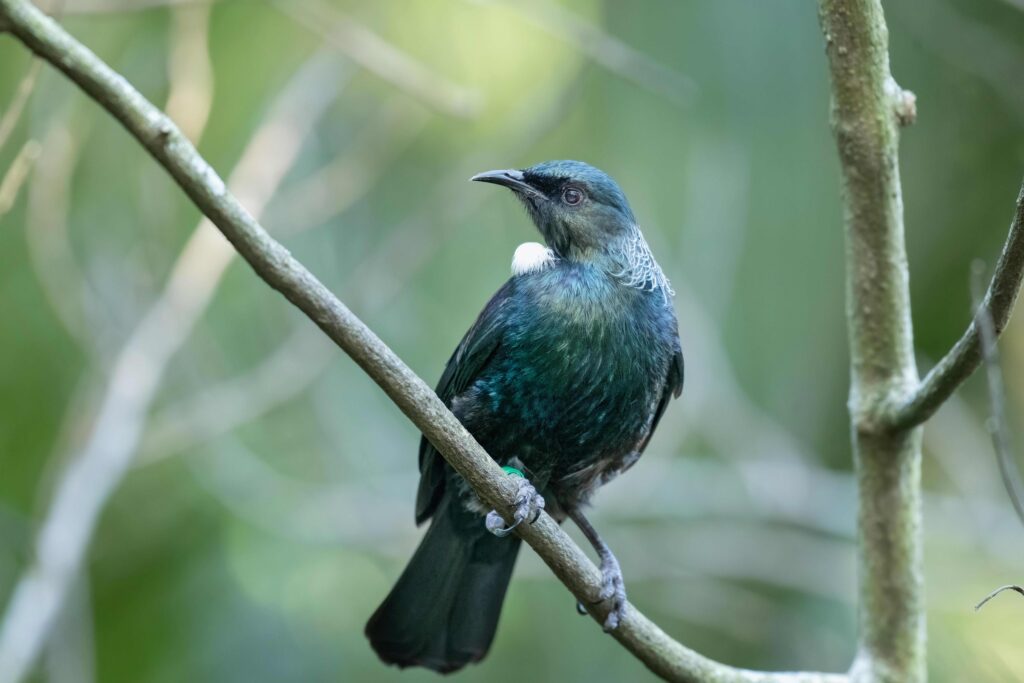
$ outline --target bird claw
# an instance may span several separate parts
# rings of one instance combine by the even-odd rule
[[[604,632],[611,632],[618,627],[625,615],[626,594],[622,572],[617,559],[610,553],[601,561],[602,587],[598,594],[597,602],[612,601],[612,606],[603,624]]]
[[[524,521],[528,520],[532,525],[539,517],[541,512],[545,507],[544,499],[530,482],[524,478],[517,478],[518,489],[514,504],[513,520],[511,525],[506,528],[504,518],[495,510],[491,510],[485,517],[485,528],[494,535],[500,537],[506,537]]]
[[[618,627],[625,615],[626,593],[621,569],[614,555],[609,555],[601,562],[602,584],[596,598],[589,604],[596,605],[611,599],[612,606],[603,623],[604,632],[611,632]],[[576,607],[577,613],[584,616],[590,613],[583,601],[576,601]]]

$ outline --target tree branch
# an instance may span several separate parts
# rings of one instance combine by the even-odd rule
[[[43,137],[40,158],[28,187],[25,217],[25,238],[29,264],[53,313],[70,337],[76,341],[83,352],[101,366],[109,359],[102,351],[111,340],[93,330],[106,330],[112,327],[107,317],[95,318],[104,313],[96,293],[83,272],[71,247],[68,224],[71,182],[78,159],[79,145],[64,123],[52,122]]]
[[[887,428],[896,430],[909,428],[925,422],[978,367],[983,359],[982,335],[976,315],[963,335],[943,358],[929,372],[910,397],[896,407],[887,421]],[[1019,292],[1024,274],[1024,184],[1022,184],[1008,236],[991,281],[982,303],[982,310],[978,314],[991,321],[995,337],[999,336],[1007,325]]]
[[[0,119],[0,151],[4,146],[14,130],[35,87],[42,64],[41,60],[33,59],[27,71],[19,83],[12,101]],[[4,20],[0,18],[0,34],[5,30]]]
[[[459,118],[470,119],[479,115],[483,106],[479,92],[449,81],[366,27],[350,18],[333,5],[322,0],[306,0],[299,2],[288,0],[274,0],[273,5],[283,14],[343,52],[363,68],[441,112]]]
[[[859,500],[858,529],[859,553],[859,648],[850,674],[852,681],[869,683],[922,683],[925,679],[925,626],[922,569],[920,429],[883,430],[886,409],[911,393],[918,383],[914,357],[898,156],[899,127],[913,121],[914,95],[901,89],[890,74],[887,29],[880,0],[820,0],[820,18],[825,39],[832,86],[832,123],[840,158],[845,222],[847,318],[851,366],[850,411]]]
[[[1020,473],[1013,454],[1012,439],[1006,414],[1006,399],[998,349],[996,328],[987,308],[982,305],[981,278],[985,268],[980,260],[972,263],[971,284],[972,306],[976,311],[973,324],[978,327],[988,389],[991,414],[986,426],[990,434],[1004,488],[1020,521],[1024,524],[1024,493]]]
[[[17,196],[33,165],[39,156],[41,149],[41,144],[37,140],[29,138],[23,145],[15,157],[7,171],[0,179],[0,219],[14,206]]]
[[[692,107],[698,95],[698,86],[692,78],[642,52],[609,33],[596,24],[573,12],[560,3],[547,0],[536,0],[529,2],[518,1],[501,3],[538,28],[565,42],[600,65],[645,89],[660,96],[682,108]]]
[[[976,604],[974,609],[977,611],[999,594],[1008,590],[1016,592],[1024,597],[1024,588],[1013,584],[1000,587],[991,592],[978,603]]]
[[[0,0],[0,20],[6,20],[12,33],[32,50],[54,65],[112,114],[151,154],[230,241],[260,277],[300,309],[368,373],[406,415],[416,424],[487,504],[509,513],[516,487],[437,397],[389,348],[281,245],[272,239],[228,190],[220,178],[171,122],[121,77],[26,0]],[[807,673],[777,674],[753,672],[716,663],[677,643],[632,606],[627,606],[626,617],[613,636],[657,674],[670,681],[726,683],[761,682],[813,683],[846,681],[845,676]],[[599,589],[601,574],[551,517],[544,515],[534,525],[522,527],[521,534],[579,600],[591,600]],[[604,609],[598,609],[594,617],[603,621]]]

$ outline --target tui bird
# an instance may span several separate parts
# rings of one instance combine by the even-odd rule
[[[511,278],[494,295],[451,356],[436,388],[438,395],[479,442],[520,485],[511,526],[484,505],[425,438],[419,449],[420,480],[415,515],[417,525],[431,518],[431,525],[398,582],[365,626],[371,645],[383,661],[400,667],[421,666],[447,674],[484,658],[492,642],[521,540],[506,537],[515,526],[546,509],[559,523],[568,517],[576,523],[600,556],[603,585],[598,601],[611,600],[605,630],[616,629],[625,608],[625,591],[619,562],[581,511],[597,488],[634,464],[646,447],[672,396],[679,396],[683,383],[683,363],[670,285],[646,243],[623,192],[606,173],[579,161],[549,161],[525,169],[490,171],[470,179],[505,186],[520,199],[547,244],[527,243],[515,251]]]

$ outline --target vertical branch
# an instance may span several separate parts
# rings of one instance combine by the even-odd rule
[[[889,70],[888,35],[880,0],[821,0],[820,13],[832,83],[832,122],[841,164],[846,239],[847,313],[851,361],[850,413],[859,491],[858,538],[861,552],[859,556],[860,642],[850,679],[859,681],[912,683],[925,680],[923,594],[921,562],[920,428],[886,430],[886,415],[918,386],[914,357],[898,157],[899,125],[913,122],[914,96],[898,87]]]

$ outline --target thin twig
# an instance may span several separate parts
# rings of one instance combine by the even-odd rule
[[[892,430],[905,429],[925,422],[959,386],[975,371],[982,361],[982,345],[976,318],[948,353],[928,373],[910,397],[890,413],[885,425]],[[987,316],[992,321],[994,336],[998,337],[1007,325],[1024,277],[1024,184],[1022,184],[1008,236],[997,264],[995,272],[982,303]]]
[[[28,47],[54,65],[105,108],[155,157],[199,208],[217,225],[259,276],[311,318],[333,340],[348,353],[422,431],[487,504],[508,513],[512,508],[517,488],[446,407],[429,386],[418,377],[380,339],[261,226],[225,186],[221,179],[173,124],[114,71],[26,0],[0,0],[0,16],[8,20],[12,32]],[[669,681],[726,683],[760,681],[810,682],[847,680],[846,676],[805,673],[777,674],[745,671],[714,662],[675,641],[628,603],[624,620],[612,635],[655,673]],[[578,599],[590,599],[600,588],[600,572],[554,520],[544,514],[532,525],[521,527],[520,533]],[[605,609],[594,609],[594,617],[603,621]],[[134,367],[129,377],[140,377]]]
[[[428,117],[422,108],[410,104],[405,96],[397,95],[375,114],[358,136],[350,150],[281,191],[269,207],[267,223],[274,226],[274,233],[282,237],[289,237],[321,225],[345,212],[370,192],[393,161],[414,142],[427,123]]]
[[[273,0],[274,6],[282,13],[340,50],[363,68],[441,112],[460,118],[473,118],[480,113],[482,102],[478,92],[457,84],[438,74],[377,34],[366,26],[355,21],[332,5],[322,0]]]
[[[516,0],[500,4],[556,38],[566,42],[598,64],[649,91],[681,107],[687,108],[693,105],[697,97],[698,87],[693,79],[643,53],[557,2],[546,0]]]
[[[146,454],[137,464],[147,465],[227,433],[297,396],[322,374],[329,362],[337,357],[335,349],[326,343],[321,335],[314,335],[307,325],[295,332],[253,370],[202,390],[163,409],[152,419],[140,448]]]
[[[79,143],[59,117],[49,128],[43,138],[41,158],[37,164],[29,185],[25,224],[25,237],[29,263],[35,274],[44,296],[57,319],[86,355],[91,356],[100,367],[109,365],[108,344],[112,341],[107,332],[112,326],[99,296],[81,268],[72,248],[68,225],[71,184],[78,157]]]
[[[212,105],[214,89],[214,75],[208,45],[210,4],[176,4],[172,11],[173,23],[170,54],[168,61],[168,76],[171,88],[165,107],[168,117],[175,121],[186,136],[196,144],[205,128]]]
[[[1007,585],[996,589],[990,593],[977,604],[974,609],[979,610],[987,603],[1002,592],[1009,590],[1014,591],[1024,596],[1024,588],[1016,585]]]
[[[14,129],[36,85],[42,65],[42,60],[34,58],[25,74],[19,83],[12,101],[0,119],[0,150],[2,150]]]
[[[29,139],[24,143],[2,179],[0,179],[0,219],[4,216],[13,206],[21,188],[40,152],[41,146],[37,140]]]
[[[971,281],[971,290],[973,306],[976,312],[973,324],[978,327],[986,373],[991,415],[986,425],[991,437],[1000,473],[1006,492],[1019,519],[1024,525],[1024,486],[1019,468],[1013,454],[1012,439],[1008,424],[1005,405],[1006,399],[994,325],[988,308],[982,305],[982,279],[985,269],[984,262],[977,260],[972,264]]]
[[[67,15],[97,15],[127,13],[166,8],[170,7],[175,8],[181,7],[211,5],[225,0],[70,0],[63,13]]]
[[[67,600],[67,605],[54,629],[54,635],[49,641],[41,668],[45,673],[46,683],[93,683],[96,679],[93,606],[88,574],[83,570],[76,579]]]

